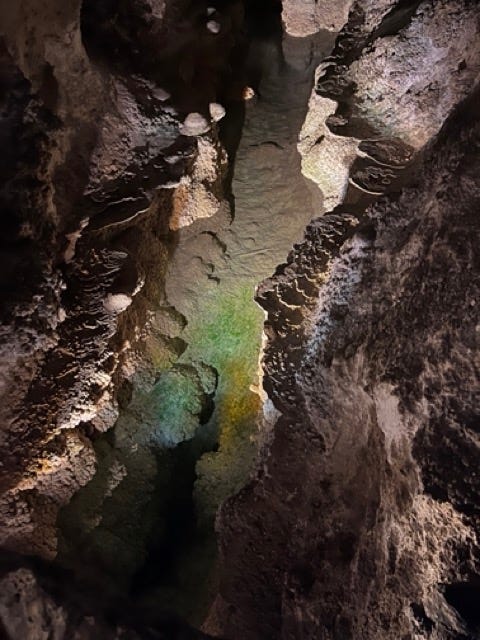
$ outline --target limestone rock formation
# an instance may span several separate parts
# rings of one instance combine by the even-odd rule
[[[475,638],[479,627],[477,613],[479,561],[477,542],[480,486],[475,468],[478,451],[476,419],[479,410],[478,343],[478,253],[475,247],[478,226],[479,124],[475,109],[480,95],[478,87],[450,118],[426,154],[415,183],[394,198],[382,198],[357,220],[346,212],[328,214],[310,224],[303,242],[295,247],[286,264],[259,288],[258,299],[267,312],[264,386],[280,414],[261,472],[249,486],[224,506],[219,524],[224,560],[222,591],[225,636],[234,638]]]
[[[327,208],[332,208],[345,199],[351,169],[356,157],[366,155],[358,146],[362,139],[386,139],[419,150],[433,137],[459,100],[466,96],[479,77],[480,31],[477,6],[469,1],[446,0],[441,2],[410,2],[406,8],[400,4],[389,11],[375,12],[369,3],[357,3],[353,6],[349,21],[341,33],[332,56],[318,68],[315,88],[310,99],[309,113],[300,136],[299,146],[305,175],[318,184],[325,198]],[[389,169],[394,169],[395,162],[389,161],[381,176],[388,184],[394,176]]]
[[[258,288],[257,299],[267,314],[264,359],[264,388],[279,414],[257,474],[248,486],[223,506],[217,525],[222,548],[222,580],[211,624],[230,638],[392,639],[397,638],[478,638],[479,620],[476,606],[479,596],[478,509],[480,489],[475,469],[478,452],[476,417],[479,411],[478,262],[474,239],[478,230],[479,164],[478,7],[472,3],[410,3],[404,14],[384,11],[370,33],[369,3],[356,3],[331,59],[322,66],[299,143],[305,173],[316,180],[334,210],[314,220],[283,266]],[[433,56],[438,66],[428,72],[419,66],[421,53]],[[391,69],[388,57],[398,58]],[[419,63],[409,65],[418,53]]]
[[[1,140],[0,205],[2,209],[0,355],[0,636],[10,640],[176,639],[277,640],[478,640],[480,636],[480,502],[478,417],[480,413],[478,212],[480,208],[480,6],[476,0],[20,0],[0,5]]]
[[[55,580],[44,576],[23,565],[0,576],[0,629],[2,637],[26,640],[46,640],[50,638],[76,640],[145,640],[153,638],[160,640],[207,640],[207,636],[174,620],[165,621],[154,631],[139,615],[125,610],[106,616],[99,612],[92,600],[84,600],[83,594],[72,589],[65,577],[57,576]],[[59,599],[59,589],[63,579],[62,593]],[[112,617],[119,618],[118,622],[112,622]]]
[[[333,31],[339,31],[347,21],[349,10],[354,0],[309,0],[303,0],[299,2],[295,0],[284,0],[282,10],[282,17],[284,21],[286,30],[290,34],[297,37],[306,36],[317,32],[322,29]]]
[[[119,415],[118,391],[130,376],[126,362],[136,350],[145,353],[144,344],[152,330],[149,318],[161,304],[163,275],[168,261],[168,229],[190,224],[196,217],[213,215],[220,205],[225,159],[209,110],[222,86],[222,70],[235,43],[232,35],[238,27],[230,20],[223,39],[198,43],[206,52],[199,61],[189,47],[197,26],[198,10],[178,2],[126,3],[117,14],[106,3],[49,1],[41,4],[25,0],[2,8],[2,75],[7,91],[3,124],[5,162],[1,196],[8,229],[2,245],[2,284],[4,308],[1,336],[3,450],[0,540],[5,548],[52,558],[56,555],[56,517],[59,509],[95,474],[96,460],[91,437],[112,428]],[[202,75],[202,96],[192,89],[187,100],[204,114],[206,125],[191,138],[182,135],[182,114],[171,107],[165,83],[174,89],[180,110],[185,102],[185,81],[181,77],[175,86],[162,70],[162,65]],[[187,39],[178,38],[178,16],[183,10]],[[151,362],[137,360],[136,367],[152,368]]]

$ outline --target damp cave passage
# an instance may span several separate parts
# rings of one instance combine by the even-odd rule
[[[199,458],[194,471],[193,505],[197,521],[197,538],[179,564],[179,571],[188,576],[201,554],[196,547],[203,531],[213,532],[213,518],[220,503],[244,485],[256,460],[258,427],[262,414],[262,401],[258,391],[264,314],[254,300],[255,287],[284,261],[293,244],[302,238],[306,224],[322,211],[321,192],[301,174],[301,159],[297,149],[297,139],[305,117],[316,68],[333,46],[334,37],[328,31],[304,38],[293,38],[283,33],[279,13],[273,20],[271,15],[252,15],[250,22],[250,44],[247,65],[247,78],[257,95],[241,109],[227,104],[227,115],[222,124],[222,138],[232,160],[232,143],[242,117],[243,125],[232,171],[233,212],[224,206],[213,218],[199,220],[178,233],[178,244],[167,276],[166,293],[169,304],[185,318],[186,324],[181,336],[187,346],[179,361],[186,366],[203,364],[213,368],[218,376],[213,412],[207,424],[199,426],[193,443]],[[163,402],[177,407],[184,392],[179,385]],[[186,517],[177,515],[177,522],[187,529]],[[178,542],[182,527],[177,527],[172,538]]]
[[[255,287],[281,264],[294,244],[302,238],[306,224],[322,211],[321,192],[303,176],[296,142],[306,114],[316,66],[332,49],[335,36],[327,31],[300,39],[284,34],[278,6],[253,2],[247,4],[248,52],[243,73],[256,94],[252,100],[225,102],[226,114],[219,133],[230,159],[231,202],[224,202],[214,217],[201,219],[176,232],[165,284],[165,299],[159,303],[164,312],[156,343],[147,345],[156,358],[159,372],[153,387],[148,384],[127,392],[116,426],[95,441],[98,468],[94,479],[72,499],[61,515],[60,562],[94,576],[115,596],[127,593],[149,620],[171,612],[200,626],[208,610],[215,587],[216,542],[213,519],[220,503],[244,486],[256,460],[263,401],[258,388],[264,314],[254,300]]]
[[[221,502],[244,484],[255,458],[256,445],[253,441],[256,434],[261,402],[256,388],[259,382],[258,373],[264,315],[254,300],[255,287],[284,261],[293,244],[302,238],[306,224],[321,211],[321,192],[301,174],[301,159],[296,146],[299,133],[305,117],[315,69],[333,43],[332,36],[322,33],[306,38],[293,38],[283,34],[279,15],[277,24],[254,22],[247,64],[248,78],[257,95],[245,105],[244,123],[233,169],[232,189],[234,201],[234,214],[224,208],[214,218],[199,221],[179,233],[179,242],[167,277],[166,290],[169,303],[185,317],[187,324],[181,336],[188,346],[181,359],[183,363],[202,362],[214,367],[219,376],[212,418],[203,430],[206,439],[212,436],[219,450],[204,455],[198,463],[195,496],[199,515],[212,515]],[[222,126],[228,144],[229,129],[236,129],[228,114]]]

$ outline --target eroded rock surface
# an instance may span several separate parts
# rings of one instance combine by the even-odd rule
[[[304,37],[315,33],[320,30],[325,29],[336,32],[340,30],[347,21],[349,10],[354,0],[303,0],[299,2],[295,0],[284,0],[282,11],[282,15],[287,33],[297,37]]]
[[[468,0],[446,0],[441,2],[427,2],[382,3],[356,2],[351,11],[349,21],[340,34],[333,55],[318,67],[316,85],[310,100],[309,111],[300,137],[299,146],[304,174],[316,183],[322,191],[328,209],[345,200],[352,166],[357,156],[366,156],[358,147],[362,140],[382,140],[419,150],[436,134],[447,116],[459,101],[466,96],[480,76],[480,33],[478,6]],[[378,173],[377,182],[391,182],[392,161],[387,159],[373,170]]]
[[[2,79],[7,90],[2,127],[4,143],[2,200],[7,228],[2,240],[2,285],[4,308],[1,331],[2,375],[2,417],[1,544],[8,549],[53,558],[57,550],[56,514],[96,473],[97,455],[91,442],[115,424],[122,409],[122,389],[134,385],[135,370],[147,370],[136,379],[155,378],[155,355],[148,350],[158,308],[162,306],[163,279],[172,243],[171,230],[191,223],[196,217],[213,215],[221,202],[225,155],[218,140],[218,128],[208,109],[228,89],[224,75],[242,23],[242,10],[234,7],[217,16],[224,21],[222,34],[214,37],[206,31],[207,7],[178,2],[126,2],[116,13],[108,3],[46,1],[40,5],[25,0],[2,8]],[[191,136],[183,136],[182,124],[190,112],[198,112],[208,125]],[[165,337],[165,360],[177,358],[179,346]],[[195,75],[199,80],[198,90],[185,91]],[[177,84],[170,73],[178,73]]]
[[[165,620],[159,623],[152,623],[144,619],[140,612],[129,609],[127,604],[121,611],[110,611],[106,614],[95,600],[72,587],[67,576],[58,574],[53,577],[44,571],[27,566],[21,566],[8,570],[4,566],[0,572],[0,630],[3,638],[30,640],[99,640],[146,640],[154,638],[161,640],[207,640],[207,636],[175,620]]]
[[[283,24],[290,35],[282,40],[278,0],[124,0],[20,0],[0,8],[0,77],[3,85],[0,166],[2,323],[0,329],[1,433],[0,506],[0,635],[10,639],[204,638],[181,621],[164,619],[164,612],[179,612],[200,627],[214,595],[218,594],[203,629],[227,640],[307,639],[316,640],[475,640],[479,635],[479,503],[478,460],[479,370],[478,265],[480,8],[475,0],[283,0]],[[254,287],[281,262],[306,225],[305,237],[257,289],[256,300],[266,315],[263,361],[258,367],[262,313],[252,302]],[[320,64],[296,151],[313,70],[341,27],[332,55]],[[222,552],[219,566],[212,522],[222,501],[216,524]]]
[[[304,242],[296,246],[287,263],[259,288],[258,299],[267,312],[264,385],[280,415],[258,477],[223,508],[219,523],[223,556],[223,578],[217,608],[227,638],[246,638],[477,638],[479,618],[474,604],[479,595],[478,509],[480,486],[475,469],[479,443],[476,422],[480,404],[478,365],[478,253],[474,245],[478,230],[479,178],[478,87],[451,117],[427,152],[415,183],[395,198],[382,198],[359,217],[339,211],[317,219],[308,227]]]

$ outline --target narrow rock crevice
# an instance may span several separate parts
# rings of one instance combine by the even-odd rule
[[[355,640],[473,640],[478,637],[479,549],[478,417],[479,413],[478,274],[480,14],[476,0],[101,0],[20,0],[0,8],[1,206],[4,227],[0,243],[2,306],[0,333],[1,444],[0,471],[0,635],[11,640],[181,638]]]

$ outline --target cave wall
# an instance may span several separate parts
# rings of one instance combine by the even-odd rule
[[[126,589],[133,573],[144,560],[154,520],[147,505],[158,498],[159,510],[172,496],[159,494],[158,469],[161,464],[168,479],[175,470],[172,456],[159,459],[152,451],[169,451],[176,436],[157,423],[163,389],[157,388],[158,377],[175,363],[186,346],[178,337],[185,321],[169,304],[164,291],[165,275],[179,230],[228,206],[226,190],[226,154],[218,136],[218,121],[225,115],[219,100],[242,101],[242,73],[231,74],[244,47],[242,2],[228,2],[212,13],[205,2],[25,2],[0,8],[3,148],[1,201],[4,224],[1,251],[2,323],[1,327],[2,447],[0,514],[1,636],[16,638],[150,638],[149,624],[155,625],[157,637],[205,637],[181,623],[158,620],[133,610],[131,601],[112,607],[109,595]],[[190,417],[192,432],[209,405],[216,382],[213,371],[193,372],[196,413]],[[23,556],[36,556],[72,568],[72,573],[53,574],[51,565],[30,564]],[[85,543],[87,534],[97,529],[94,552]],[[71,595],[72,583],[84,580],[85,584]],[[69,512],[62,511],[78,495]],[[108,513],[117,513],[113,527]],[[117,498],[110,498],[121,484]]]
[[[361,221],[346,214],[328,214],[310,224],[305,238],[274,277],[260,286],[259,300],[268,313],[266,329],[269,340],[264,358],[267,391],[281,414],[260,476],[224,507],[220,521],[225,577],[221,589],[228,638],[298,637],[317,638],[474,638],[478,622],[475,610],[469,609],[468,598],[478,599],[478,483],[474,469],[478,451],[475,417],[478,413],[477,258],[474,243],[478,202],[478,155],[473,151],[479,137],[475,110],[478,88],[446,125],[426,155],[420,177],[396,199],[381,199]],[[448,596],[461,586],[465,595],[457,603]]]
[[[2,320],[2,446],[5,452],[2,469],[1,536],[3,548],[53,558],[57,550],[56,514],[95,473],[97,462],[92,442],[116,423],[136,384],[152,388],[160,365],[176,359],[182,347],[170,336],[169,309],[162,309],[164,274],[174,242],[172,232],[200,217],[214,215],[224,197],[225,153],[218,140],[217,120],[224,114],[217,102],[227,90],[239,94],[241,87],[230,87],[225,79],[234,47],[241,47],[242,5],[232,2],[222,14],[208,15],[206,3],[127,2],[123,3],[25,2],[2,6],[2,78],[5,83],[3,134],[5,142],[2,201],[7,232],[2,240],[2,285],[4,309]],[[117,482],[122,469],[116,469],[106,485]],[[157,333],[164,348],[150,344]],[[209,28],[209,21],[218,20],[217,34]]]
[[[361,184],[365,190],[375,192],[374,182],[379,183],[377,172],[381,172],[385,185],[395,180],[395,165],[403,165],[410,153],[421,149],[437,132],[454,106],[468,94],[479,75],[479,35],[478,10],[473,2],[409,2],[393,6],[387,2],[382,13],[374,3],[356,3],[352,8],[349,21],[339,36],[332,56],[318,67],[316,86],[310,99],[309,112],[300,135],[299,144],[304,174],[318,185],[324,196],[327,208],[332,208],[348,199],[349,179]],[[389,154],[388,166],[372,168],[354,165],[356,157],[369,155],[361,145],[362,140],[380,138],[398,150]]]
[[[316,0],[303,0],[301,3],[294,0],[284,0],[282,4],[282,18],[284,22],[286,31],[290,34],[296,37],[303,37],[315,33],[320,30],[327,30],[335,32],[339,31],[347,21],[349,10],[352,4],[352,0],[323,0],[321,3]]]
[[[333,210],[314,220],[283,266],[258,287],[257,300],[267,313],[263,364],[265,390],[279,414],[256,477],[222,508],[217,524],[222,550],[222,577],[219,596],[207,628],[221,630],[228,638],[478,638],[478,517],[479,487],[476,474],[478,397],[478,259],[474,241],[478,228],[478,40],[479,12],[475,3],[401,3],[397,6],[356,2],[331,58],[321,65],[299,144],[305,173],[318,183]]]
[[[263,382],[268,404],[259,443],[259,464],[247,486],[222,506],[216,521],[221,550],[219,594],[204,626],[206,632],[232,640],[277,638],[472,639],[478,636],[478,425],[478,221],[480,23],[477,3],[471,0],[373,0],[301,2],[284,0],[282,16],[286,32],[296,37],[342,28],[332,54],[319,66],[298,145],[304,174],[330,211],[314,219],[286,261],[257,289],[257,302],[266,312]],[[3,148],[0,199],[5,227],[0,246],[3,311],[0,331],[2,450],[0,481],[0,633],[12,638],[205,638],[180,622],[151,619],[128,602],[105,617],[103,603],[84,597],[91,581],[77,594],[72,573],[51,574],[51,560],[58,560],[101,585],[106,599],[111,588],[128,589],[133,575],[146,558],[149,537],[163,533],[152,504],[161,512],[185,467],[170,451],[192,436],[211,409],[219,372],[202,364],[180,363],[186,318],[171,305],[164,284],[171,264],[181,275],[183,255],[177,234],[198,220],[231,213],[231,170],[219,133],[224,103],[242,105],[245,96],[245,12],[252,3],[175,0],[93,1],[23,0],[0,8]],[[180,414],[167,430],[164,397],[180,392]],[[204,232],[205,252],[223,250],[215,236]],[[23,555],[43,558],[47,564],[26,560]]]

